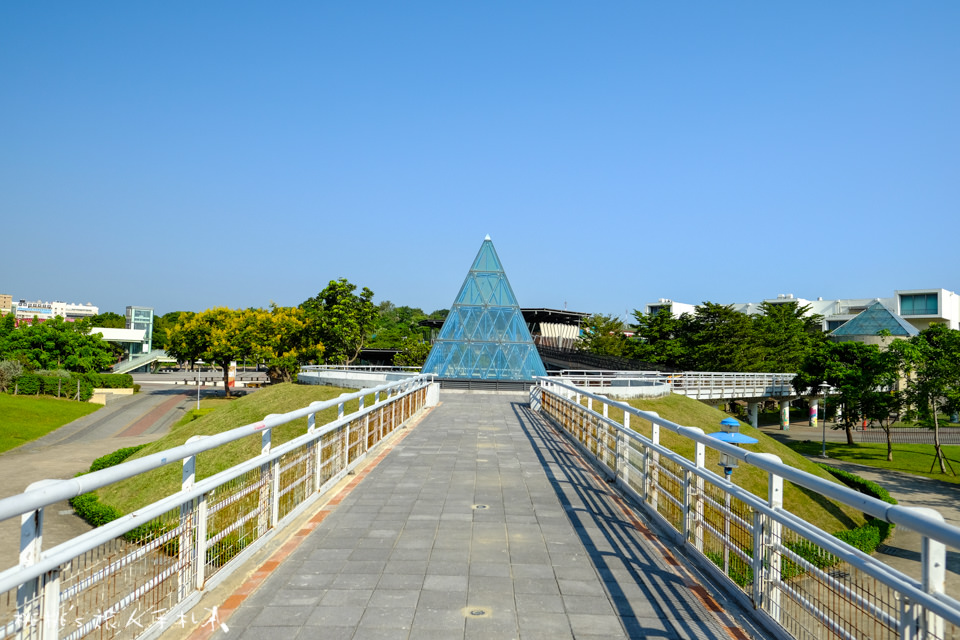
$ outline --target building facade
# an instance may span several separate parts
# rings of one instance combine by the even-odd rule
[[[792,294],[781,294],[776,297],[759,302],[733,303],[734,310],[753,315],[759,314],[762,302],[777,304],[797,302],[800,307],[809,306],[808,315],[818,314],[823,316],[823,331],[832,332],[868,309],[873,303],[878,302],[891,312],[901,317],[920,331],[935,323],[945,324],[952,329],[960,329],[960,294],[941,288],[895,290],[893,296],[884,298],[847,299],[825,300],[821,298],[810,300],[796,297]],[[687,313],[693,313],[696,305],[675,302],[668,299],[661,299],[656,303],[646,304],[645,311],[648,315],[664,308],[669,308],[675,317]]]
[[[42,301],[28,301],[21,299],[14,307],[15,318],[19,321],[31,321],[35,317],[41,321],[47,320],[57,316],[69,321],[73,321],[85,318],[91,318],[99,313],[98,307],[88,303],[84,304],[70,303],[59,301],[48,302]]]

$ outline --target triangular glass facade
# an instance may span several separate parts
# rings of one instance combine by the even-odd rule
[[[893,337],[909,337],[919,334],[918,330],[901,317],[885,307],[879,302],[875,302],[865,310],[833,331],[830,335],[840,337],[867,336],[876,336],[879,331],[888,330]]]
[[[422,369],[422,373],[432,373],[443,379],[510,380],[530,380],[537,376],[545,376],[546,372],[523,318],[520,308],[490,238],[486,237],[469,271]]]

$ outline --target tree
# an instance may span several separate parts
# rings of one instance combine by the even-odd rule
[[[911,408],[908,413],[934,429],[935,465],[939,463],[941,473],[947,473],[947,462],[942,450],[939,431],[939,410],[944,409],[949,411],[960,408],[960,332],[949,329],[945,324],[934,324],[909,340],[895,340],[890,347],[890,351],[898,355],[900,363],[908,377],[904,394],[906,402]]]
[[[683,343],[683,334],[690,315],[685,315],[678,318],[674,317],[669,307],[662,307],[655,313],[648,315],[638,310],[634,310],[636,339],[629,343],[628,353],[629,357],[646,362],[668,365],[677,368],[686,368],[689,358]]]
[[[302,363],[310,361],[317,361],[323,354],[324,348],[322,344],[312,342],[306,312],[298,307],[280,307],[272,303],[270,311],[256,310],[256,321],[259,326],[254,350],[256,359],[265,361],[268,376],[273,383],[282,382],[290,382],[298,372]]]
[[[356,286],[342,278],[337,280],[331,280],[326,288],[313,297],[303,302],[300,306],[304,311],[311,326],[311,342],[324,345],[325,362],[348,365],[356,359],[363,348],[369,333],[374,326],[378,316],[378,309],[372,302],[373,292],[364,286],[359,295],[354,293]]]
[[[393,362],[394,366],[399,366],[422,367],[428,357],[431,347],[429,343],[418,337],[414,336],[409,336],[404,338],[399,351],[394,355]]]
[[[114,364],[115,360],[108,343],[103,342],[101,334],[90,334],[89,320],[68,322],[58,316],[45,321],[22,326],[7,333],[0,341],[0,359],[17,359],[30,370],[49,369],[64,369],[76,372],[97,372],[108,368]]]
[[[126,317],[113,312],[104,312],[90,318],[91,327],[110,328],[126,328]]]
[[[758,352],[752,334],[752,321],[749,315],[734,310],[732,305],[721,305],[716,303],[706,302],[696,307],[688,328],[686,349],[691,356],[695,369],[699,371],[732,372],[756,371],[758,360]]]
[[[891,405],[882,396],[888,395],[894,390],[898,374],[897,358],[880,350],[877,345],[857,342],[824,342],[805,359],[792,382],[794,388],[801,392],[808,389],[810,395],[816,393],[820,384],[825,382],[834,388],[827,401],[839,408],[838,428],[845,428],[848,445],[854,445],[852,430],[865,419],[876,419],[878,412]]]
[[[627,343],[627,338],[625,334],[625,325],[620,319],[611,315],[595,314],[586,319],[582,325],[582,332],[578,342],[578,349],[599,355],[623,356]]]
[[[812,351],[816,344],[826,339],[821,329],[822,315],[806,315],[811,305],[800,306],[796,300],[788,302],[771,303],[764,301],[760,306],[760,314],[753,318],[752,326],[753,338],[757,348],[759,358],[753,370],[769,372],[795,372],[799,370],[804,360]]]

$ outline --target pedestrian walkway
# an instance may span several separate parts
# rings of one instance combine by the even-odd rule
[[[202,603],[210,611],[218,600],[220,628],[200,627],[192,637],[246,640],[261,638],[585,638],[737,638],[764,637],[738,605],[696,578],[685,558],[675,555],[609,485],[577,455],[568,442],[528,408],[526,394],[443,392],[440,404],[394,446],[355,486],[314,518],[315,525],[278,565],[274,559],[246,582]]]

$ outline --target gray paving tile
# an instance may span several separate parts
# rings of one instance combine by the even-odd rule
[[[649,637],[666,638],[724,638],[729,636],[662,558],[609,498],[610,487],[591,471],[580,468],[567,443],[526,409],[524,394],[443,393],[443,402],[353,489],[282,566],[230,617],[231,638],[422,638],[507,638],[536,639]],[[470,608],[484,608],[484,616],[470,617]]]

